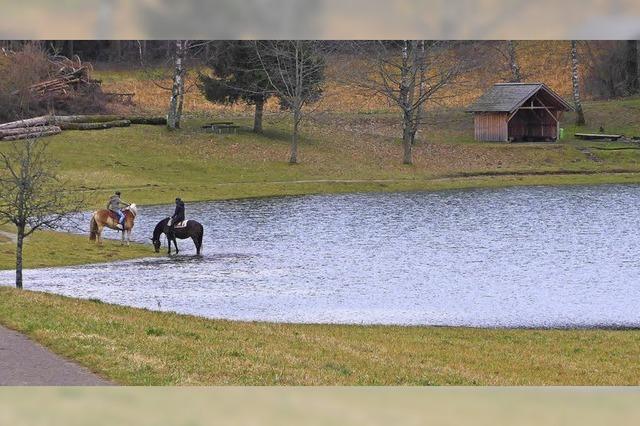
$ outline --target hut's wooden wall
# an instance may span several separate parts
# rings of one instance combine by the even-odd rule
[[[507,121],[508,117],[507,113],[474,113],[474,128],[475,140],[480,141],[508,141],[508,126]]]

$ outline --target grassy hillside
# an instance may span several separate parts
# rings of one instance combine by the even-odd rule
[[[267,116],[264,135],[254,135],[249,128],[252,119],[241,116],[233,119],[245,127],[236,135],[216,135],[203,131],[200,126],[207,118],[186,120],[183,130],[171,132],[160,126],[136,126],[95,131],[67,131],[48,139],[53,155],[60,161],[63,175],[73,182],[75,189],[91,191],[94,201],[90,208],[101,206],[105,197],[115,189],[122,189],[126,200],[142,204],[171,202],[176,195],[182,195],[187,201],[285,194],[371,190],[422,189],[528,183],[585,181],[572,175],[576,173],[597,174],[586,181],[638,181],[636,176],[602,177],[609,173],[636,173],[640,171],[640,150],[629,144],[575,141],[571,137],[575,127],[564,124],[569,137],[560,143],[477,143],[472,140],[472,117],[459,110],[448,110],[435,115],[419,136],[419,142],[415,148],[415,165],[401,165],[401,147],[397,137],[400,133],[396,117],[390,114],[315,114],[304,126],[300,152],[301,165],[287,165],[289,143],[288,120],[280,114]],[[604,124],[607,131],[640,134],[640,124],[632,118],[640,107],[640,99],[631,100],[587,103],[585,109],[590,126],[582,130],[595,130]]]
[[[23,332],[61,354],[79,361],[94,371],[121,384],[138,385],[396,385],[639,385],[639,364],[630,361],[639,357],[640,332],[636,330],[522,330],[380,326],[306,325],[224,321],[123,307],[47,294],[0,288],[0,323]]]

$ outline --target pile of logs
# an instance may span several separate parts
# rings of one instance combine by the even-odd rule
[[[115,127],[127,127],[133,124],[166,125],[166,118],[162,117],[150,117],[138,116],[128,117],[112,115],[82,115],[62,116],[48,115],[39,117],[0,124],[0,141],[7,141],[48,136],[57,134],[64,130],[90,130],[103,129]]]
[[[99,80],[94,80],[89,77],[89,73],[91,70],[91,65],[82,63],[79,57],[76,56],[74,60],[60,56],[56,56],[49,59],[55,70],[55,78],[50,79],[33,84],[28,88],[31,93],[40,96],[62,94],[66,94],[71,89],[77,89],[83,85],[100,84]],[[12,94],[18,95],[17,90]]]

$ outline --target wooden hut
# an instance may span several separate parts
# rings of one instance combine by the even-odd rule
[[[560,122],[562,113],[574,109],[567,102],[545,85],[541,83],[498,83],[493,86],[466,110],[474,114],[474,134],[477,141],[557,141],[559,137]]]

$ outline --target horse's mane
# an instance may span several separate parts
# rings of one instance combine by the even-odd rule
[[[135,203],[133,203],[126,208],[131,211],[134,217],[137,216],[137,207]]]
[[[158,240],[165,227],[167,223],[170,218],[168,217],[164,219],[163,219],[159,222],[157,224],[154,229],[153,234],[153,240]]]

